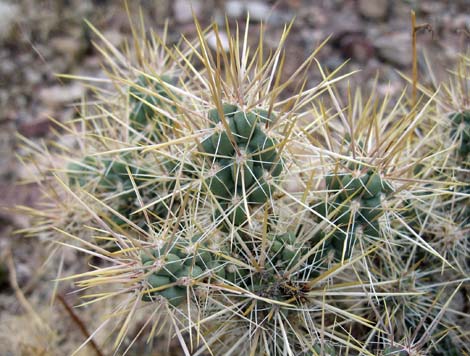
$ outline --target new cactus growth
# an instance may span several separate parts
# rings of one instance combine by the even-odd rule
[[[464,158],[466,158],[470,152],[470,111],[466,111],[464,112],[454,113],[449,116],[452,125],[451,137],[458,143],[458,151],[460,155]]]
[[[223,111],[224,119],[220,118],[217,109],[210,109],[208,117],[215,132],[203,140],[202,146],[211,167],[211,175],[208,180],[208,187],[215,197],[222,202],[235,198],[239,195],[246,195],[249,204],[261,204],[271,198],[274,188],[269,184],[269,180],[280,175],[282,171],[282,162],[276,150],[276,140],[270,138],[264,133],[262,125],[269,123],[267,111],[254,111],[244,112],[235,105],[231,104],[223,104]],[[228,133],[224,126],[223,121],[230,128]],[[275,121],[275,116],[271,114],[271,120]],[[245,219],[234,219],[238,221]]]
[[[344,246],[345,258],[350,258],[356,238],[356,230],[361,229],[362,233],[375,238],[379,238],[380,226],[378,220],[383,213],[382,200],[382,196],[389,193],[393,190],[389,182],[381,178],[379,174],[371,170],[364,173],[353,172],[355,174],[347,173],[342,174],[331,172],[325,176],[325,185],[329,193],[328,201],[316,203],[312,208],[318,213],[317,221],[329,219],[339,228],[333,234],[330,248],[335,250],[336,257],[341,258]]]
[[[169,101],[170,97],[167,89],[159,82],[166,83],[173,83],[173,79],[165,75],[160,76],[157,80],[140,75],[135,84],[129,89],[129,102],[131,109],[129,118],[130,124],[130,128],[138,132],[145,132],[150,138],[157,139],[161,136],[163,128],[169,123],[167,117],[157,110],[168,109],[166,108],[175,109],[169,105],[165,105],[165,99]]]

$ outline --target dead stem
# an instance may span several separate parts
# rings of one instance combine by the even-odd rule
[[[94,349],[96,355],[100,356],[104,356],[104,354],[102,353],[97,345],[93,339],[94,338],[90,338],[90,334],[87,329],[84,323],[80,318],[74,311],[70,306],[63,295],[62,294],[58,294],[57,298],[60,302],[66,311],[74,322],[78,326],[80,330],[87,340],[89,339],[90,346]]]

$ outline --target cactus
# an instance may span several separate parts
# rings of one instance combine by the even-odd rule
[[[261,204],[272,198],[275,189],[269,182],[282,173],[282,161],[276,150],[276,140],[269,137],[263,131],[262,124],[268,123],[268,114],[264,115],[266,111],[257,111],[243,112],[234,104],[223,104],[223,120],[216,109],[211,109],[208,114],[208,118],[215,131],[201,143],[203,150],[206,155],[211,172],[207,182],[208,189],[220,203],[224,205],[226,211],[231,204],[237,204],[229,221],[235,225],[240,225],[246,221],[246,213],[241,203],[240,196],[245,196],[249,205]],[[229,133],[224,126],[224,120],[229,129]],[[272,120],[275,121],[275,116],[271,115]]]
[[[67,233],[74,241],[66,244],[103,261],[86,273],[70,277],[82,291],[98,289],[99,293],[90,293],[94,302],[109,298],[116,307],[108,320],[119,330],[112,350],[122,352],[128,326],[141,315],[141,334],[152,340],[158,331],[178,339],[186,353],[278,355],[402,354],[406,350],[432,348],[436,340],[429,336],[452,321],[444,311],[469,275],[463,254],[450,261],[443,239],[443,230],[450,220],[458,231],[468,230],[468,211],[462,214],[454,207],[445,215],[448,205],[468,203],[468,188],[462,177],[468,173],[468,111],[459,111],[439,121],[434,118],[441,114],[434,98],[413,108],[404,100],[392,107],[385,99],[377,113],[373,95],[363,104],[360,90],[345,105],[332,89],[337,72],[327,76],[319,65],[323,80],[313,89],[301,91],[283,99],[283,91],[295,77],[281,84],[275,78],[282,70],[280,58],[288,30],[281,37],[279,48],[265,58],[251,56],[263,50],[224,53],[220,44],[213,54],[206,43],[203,29],[196,23],[199,37],[189,50],[164,48],[167,53],[157,65],[124,68],[122,76],[109,78],[120,94],[89,107],[82,121],[84,134],[69,127],[82,151],[64,150],[60,167],[44,167],[44,181],[55,187],[54,198],[74,201],[72,220],[100,234],[86,233],[77,228],[67,232],[68,219],[54,219],[54,208],[41,213],[42,224]],[[441,287],[452,296],[442,301],[438,269],[459,271],[459,276]],[[466,349],[463,333],[454,337],[456,348]],[[231,49],[243,41],[238,34],[228,36]],[[311,65],[316,52],[300,68],[305,69]],[[452,154],[441,148],[451,141]],[[337,104],[326,108],[320,98]],[[113,315],[126,315],[124,324]],[[63,239],[51,232],[51,240]],[[465,236],[458,243],[468,246]],[[431,132],[423,138],[420,132]]]
[[[458,142],[458,152],[460,156],[465,159],[470,152],[470,111],[452,113],[449,117],[452,126],[451,135],[452,139]]]
[[[318,213],[319,220],[331,219],[338,229],[333,233],[330,248],[333,249],[338,258],[342,258],[342,251],[345,251],[345,258],[350,258],[352,253],[354,243],[356,239],[356,229],[361,230],[361,235],[365,233],[369,236],[378,238],[380,231],[379,218],[384,213],[381,202],[383,194],[389,193],[394,190],[387,181],[381,179],[380,175],[375,172],[371,171],[361,174],[355,171],[355,177],[350,173],[339,174],[338,172],[332,172],[326,175],[324,179],[326,188],[330,194],[328,201],[317,203],[311,207]],[[353,231],[346,232],[341,229],[349,230],[349,227],[353,227]]]

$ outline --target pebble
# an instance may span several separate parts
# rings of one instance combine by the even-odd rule
[[[292,18],[292,14],[288,13],[282,14],[276,11],[270,6],[266,2],[260,1],[249,1],[229,0],[225,5],[225,9],[227,17],[236,18],[245,18],[249,13],[250,21],[261,22],[268,22],[272,24],[284,22],[288,21]]]
[[[18,128],[18,132],[22,135],[28,138],[38,137],[42,137],[46,136],[50,129],[51,121],[46,117],[43,116],[36,120],[24,122],[20,124]]]
[[[0,40],[7,39],[10,35],[12,31],[16,21],[18,20],[20,10],[19,5],[2,1],[0,1]]]
[[[84,87],[77,83],[69,85],[57,85],[50,87],[46,87],[40,90],[39,95],[39,99],[49,107],[54,107],[62,105],[66,103],[70,103],[81,98],[84,93]]]
[[[251,20],[258,21],[262,21],[266,22],[266,21],[271,14],[272,10],[270,6],[269,7],[266,3],[259,1],[248,1],[245,5],[246,11],[249,15]]]
[[[30,84],[33,85],[40,83],[42,75],[42,73],[38,71],[38,70],[31,67],[27,67],[25,68],[24,69],[25,81]]]
[[[452,17],[450,24],[449,24],[452,29],[455,30],[465,31],[469,32],[470,30],[470,15],[468,14],[459,14],[457,15]]]
[[[82,46],[79,39],[74,38],[67,36],[63,36],[54,38],[50,41],[50,46],[56,50],[59,53],[73,60],[78,58],[80,53],[82,50]]]
[[[388,0],[359,0],[358,5],[358,11],[364,18],[376,21],[378,21],[386,19],[389,13],[390,9],[390,4]]]
[[[299,17],[308,24],[317,28],[320,28],[328,24],[329,19],[324,9],[319,6],[312,5],[304,9],[299,13]]]
[[[374,45],[378,53],[378,55],[382,60],[400,68],[407,68],[411,66],[412,60],[411,41],[410,36],[406,33],[396,33],[381,36],[374,41]]]
[[[119,31],[114,29],[103,31],[103,35],[113,46],[118,47],[122,45],[124,43],[125,39],[124,35]]]
[[[173,4],[173,11],[175,20],[179,23],[187,23],[193,21],[193,13],[194,11],[194,16],[199,17],[202,11],[202,3],[197,0],[175,0]]]
[[[0,73],[2,73],[2,75],[9,75],[14,74],[17,68],[17,67],[14,61],[12,60],[6,59],[9,57],[3,57],[2,61],[0,61]]]
[[[419,2],[421,3],[417,4],[419,7],[420,13],[425,14],[435,14],[444,13],[445,11],[446,5],[445,3],[435,2]]]
[[[16,185],[13,183],[0,182],[0,208],[0,219],[5,221],[9,224],[18,227],[26,227],[25,225],[26,219],[24,215],[15,213],[12,208],[18,205],[32,207],[34,207],[38,199],[41,195],[40,189],[35,183]]]
[[[347,13],[339,12],[332,17],[325,25],[323,29],[327,34],[334,34],[342,32],[357,32],[361,31],[362,27],[363,27],[362,22],[359,16],[354,12]]]
[[[224,32],[219,30],[218,34],[219,36],[220,44],[222,47],[224,51],[228,52],[230,48],[229,44],[229,40],[227,34]],[[206,38],[208,44],[211,49],[216,50],[217,50],[218,45],[218,41],[216,36],[214,32],[210,32]]]
[[[360,33],[344,33],[338,40],[338,46],[341,51],[344,58],[346,59],[350,58],[355,60],[360,63],[365,64],[370,59],[374,57],[374,49],[370,41],[364,34]]]
[[[245,8],[244,4],[240,1],[236,0],[235,1],[231,0],[233,1],[227,1],[225,5],[225,11],[227,16],[230,17],[234,18],[238,18],[242,17],[245,12]]]

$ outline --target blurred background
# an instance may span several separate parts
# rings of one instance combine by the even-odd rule
[[[87,19],[115,45],[121,47],[130,36],[130,24],[123,1],[99,0],[0,0],[0,325],[11,314],[22,314],[25,308],[17,302],[11,283],[13,267],[16,281],[27,297],[34,294],[32,284],[50,278],[40,274],[46,257],[39,246],[11,233],[28,225],[28,220],[11,209],[15,204],[34,205],[39,193],[35,184],[16,184],[28,179],[16,155],[21,155],[21,146],[17,133],[40,144],[54,129],[49,117],[62,121],[70,120],[76,113],[74,106],[88,91],[81,83],[56,78],[56,73],[102,77],[100,53],[92,45],[95,36],[82,19]],[[169,43],[176,43],[183,34],[190,39],[195,32],[193,13],[205,27],[215,20],[223,28],[226,16],[232,25],[238,22],[244,28],[243,22],[249,12],[251,41],[256,43],[260,24],[266,24],[265,46],[270,49],[275,47],[285,24],[295,19],[286,49],[285,77],[295,71],[303,61],[322,41],[331,36],[330,40],[317,57],[324,67],[332,71],[345,61],[350,60],[343,72],[361,69],[358,73],[339,84],[343,89],[350,85],[359,85],[367,93],[378,76],[377,94],[382,95],[398,95],[407,85],[398,72],[411,73],[411,9],[416,12],[418,24],[429,24],[432,31],[419,31],[418,38],[420,76],[423,83],[429,84],[434,75],[439,81],[455,62],[460,52],[466,50],[470,40],[470,0],[250,0],[129,0],[130,13],[138,16],[138,9],[142,7],[147,27],[159,33],[168,22]],[[308,86],[314,86],[320,79],[317,69],[312,66]],[[0,343],[6,342],[0,329]],[[39,304],[41,297],[34,296]]]

